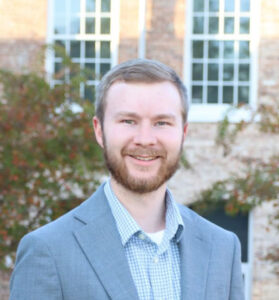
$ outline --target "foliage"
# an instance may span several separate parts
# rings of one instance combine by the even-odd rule
[[[56,218],[77,205],[94,190],[98,183],[96,178],[103,167],[101,152],[94,138],[91,123],[91,118],[93,114],[93,104],[79,98],[78,87],[83,78],[78,72],[78,76],[72,76],[70,81],[62,80],[60,84],[51,89],[43,76],[35,73],[17,74],[8,71],[0,70],[0,84],[1,88],[0,105],[0,223],[0,267],[5,267],[5,259],[11,255],[13,257],[18,243],[21,237],[28,232]],[[70,61],[65,57],[65,67],[60,69],[63,74],[72,66]],[[78,109],[78,113],[73,110],[73,106]]]
[[[261,118],[261,122],[259,122],[260,130],[263,132],[267,132],[277,134],[279,134],[279,102],[278,101],[268,104],[262,104],[259,108],[258,112],[259,112]]]
[[[239,132],[243,130],[247,125],[248,124],[243,121],[239,121],[241,122],[235,124],[231,124],[227,115],[226,115],[222,122],[221,121],[218,125],[216,141],[216,144],[222,147],[224,152],[224,156],[227,156],[230,152],[232,144],[235,140]]]
[[[180,159],[180,166],[185,169],[188,170],[186,169],[191,169],[192,167],[185,153],[183,151]]]
[[[229,122],[229,115],[235,108],[229,110],[227,114],[222,121],[218,124],[216,140],[216,144],[222,147],[224,152],[224,156],[227,156],[230,152],[233,145],[239,133],[240,133],[250,125],[256,123],[258,127],[259,131],[266,133],[279,134],[279,101],[275,101],[268,104],[261,104],[255,112],[250,111],[251,113],[251,118],[249,122],[246,122],[242,120],[240,122],[232,123]]]
[[[225,202],[225,209],[227,213],[233,215],[242,212],[246,212],[266,201],[271,201],[279,197],[279,157],[270,158],[270,162],[266,164],[263,163],[247,170],[245,175],[241,177],[234,175],[225,180],[214,183],[212,187],[206,190],[202,191],[198,199],[193,205],[198,212],[202,214],[218,207],[220,203]],[[274,205],[276,208],[276,203]]]
[[[279,218],[279,154],[268,158],[267,162],[260,159],[256,160],[251,164],[251,160],[246,160],[247,166],[243,176],[233,174],[228,179],[214,183],[209,189],[202,191],[197,200],[193,205],[193,208],[202,214],[206,212],[219,207],[220,203],[225,203],[225,211],[229,214],[233,215],[242,212],[248,212],[252,207],[258,206],[267,201],[271,202],[274,208],[274,212],[271,223],[279,230],[279,226],[278,222]],[[279,101],[259,106],[258,110],[252,115],[251,122],[241,122],[234,124],[230,123],[228,117],[225,117],[223,121],[219,123],[217,133],[216,141],[217,145],[222,146],[224,151],[225,156],[229,154],[232,148],[237,136],[255,120],[258,120],[256,124],[261,132],[272,134],[279,134]],[[275,263],[275,272],[279,274],[279,247],[275,246],[270,251],[265,258],[271,260]]]

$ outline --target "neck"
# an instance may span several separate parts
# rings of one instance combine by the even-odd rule
[[[111,178],[111,186],[113,191],[119,200],[122,204],[128,211],[138,224],[145,232],[150,233],[159,231],[165,229],[165,210],[166,212],[165,202],[166,184],[164,184],[155,191],[149,192],[151,193],[139,194],[127,189],[116,181],[114,178]]]

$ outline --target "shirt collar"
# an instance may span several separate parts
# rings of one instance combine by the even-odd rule
[[[129,239],[135,234],[143,231],[141,228],[127,210],[119,201],[111,188],[110,179],[108,179],[104,187],[104,191],[111,209],[114,218],[120,235],[123,246],[125,246]],[[168,240],[174,238],[176,242],[179,242],[184,226],[184,224],[178,208],[176,204],[170,191],[167,188],[166,195],[166,227],[165,234]]]
[[[167,189],[166,192],[166,233],[168,234],[168,238],[170,239],[174,238],[176,242],[179,242],[181,238],[182,233],[184,229],[184,224],[178,207],[174,200],[173,196],[169,189]]]
[[[138,224],[136,222],[124,206],[119,201],[111,188],[110,179],[105,183],[104,190],[104,191],[111,209],[114,218],[120,235],[123,246],[127,243],[130,238],[136,233],[142,231]]]

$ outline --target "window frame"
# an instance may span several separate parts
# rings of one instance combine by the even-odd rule
[[[190,107],[189,116],[189,122],[218,122],[222,120],[227,113],[231,122],[238,122],[242,120],[247,121],[251,119],[252,111],[256,110],[257,106],[258,88],[258,59],[259,37],[260,0],[250,0],[250,34],[201,34],[192,34],[193,28],[193,6],[194,0],[188,0],[187,2],[185,15],[186,17],[186,23],[184,51],[184,63],[183,72],[184,82],[188,90]],[[192,93],[192,66],[191,47],[192,41],[197,39],[202,41],[211,40],[218,40],[222,41],[227,40],[231,40],[235,41],[242,40],[250,40],[250,85],[249,103],[248,105],[252,110],[248,110],[246,105],[240,108],[232,109],[233,105],[217,103],[211,104],[206,103],[200,104],[191,103]],[[224,5],[224,0],[219,0],[220,6]],[[218,82],[218,87],[223,84],[224,80]],[[203,57],[204,63],[207,64],[207,58]],[[234,80],[232,84],[238,84],[239,81]],[[206,87],[204,79],[202,80],[202,85]],[[220,58],[219,64],[224,65],[224,64]],[[233,12],[235,16],[240,16],[235,12]],[[224,23],[218,25],[221,27]],[[240,0],[235,1],[239,3]],[[219,15],[223,16],[222,13]]]
[[[103,41],[110,41],[110,58],[106,58],[104,59],[100,58],[100,51],[96,51],[96,56],[94,59],[96,65],[96,69],[100,72],[100,63],[110,63],[110,67],[117,65],[118,61],[119,35],[119,24],[120,4],[120,0],[111,0],[111,10],[107,13],[102,13],[102,16],[110,17],[110,34],[101,34],[95,33],[93,34],[85,33],[86,11],[85,12],[86,0],[80,0],[80,34],[74,34],[69,33],[61,34],[54,34],[54,10],[55,0],[48,0],[47,15],[47,36],[46,41],[47,45],[53,45],[56,40],[68,41],[68,46],[71,41],[78,41],[82,42],[89,41],[98,42],[99,44]],[[53,87],[57,81],[52,78],[55,72],[55,52],[49,48],[46,51],[45,67],[47,79],[51,87]],[[78,61],[82,67],[86,64],[85,51],[85,45],[80,47],[82,52],[78,58],[73,58],[72,62]],[[100,20],[101,15],[98,9],[101,5],[101,0],[96,0],[96,12],[89,14],[95,15],[97,20]],[[96,86],[101,79],[95,79],[93,80],[88,80],[87,82],[89,86]],[[83,82],[81,85],[81,96],[83,96],[84,91]],[[96,22],[96,32],[99,32],[98,26],[100,26],[100,22]],[[68,54],[70,50],[66,48]]]

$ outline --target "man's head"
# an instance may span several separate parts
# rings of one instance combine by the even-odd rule
[[[181,104],[183,120],[184,125],[187,121],[188,111],[189,109],[187,97],[187,92],[185,87],[183,83],[179,77],[174,70],[167,66],[159,62],[154,60],[142,59],[133,59],[120,64],[111,69],[102,79],[97,88],[96,98],[95,105],[95,110],[96,114],[102,125],[104,120],[104,115],[106,104],[106,96],[108,91],[112,84],[116,82],[137,83],[147,83],[149,84],[162,82],[167,81],[172,83],[177,89],[180,95],[181,99]]]
[[[98,90],[96,116],[93,121],[97,141],[104,150],[105,161],[113,179],[127,189],[137,193],[147,193],[156,190],[166,182],[177,169],[187,128],[187,109],[186,90],[179,78],[173,70],[158,62],[147,60],[134,60],[120,65],[113,69],[103,78]]]

